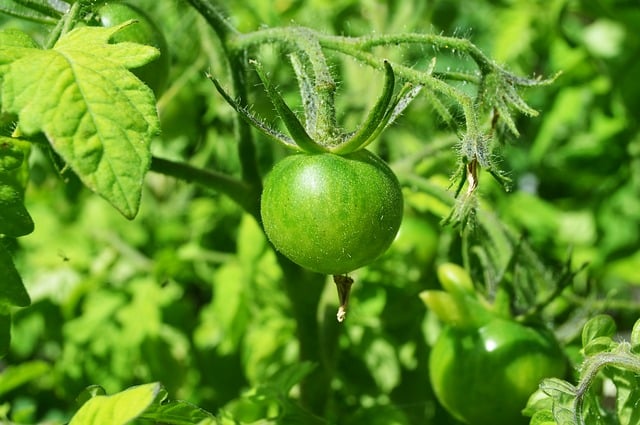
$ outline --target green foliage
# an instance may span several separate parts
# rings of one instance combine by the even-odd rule
[[[632,0],[476,1],[453,0],[423,1],[326,0],[212,2],[207,0],[131,2],[149,14],[166,38],[168,51],[115,40],[135,22],[112,28],[95,27],[102,1],[7,0],[0,4],[0,421],[15,424],[80,422],[83,415],[101,415],[139,423],[225,423],[456,424],[434,396],[427,359],[443,327],[437,315],[464,322],[478,306],[521,323],[550,326],[571,362],[576,375],[545,381],[526,409],[533,423],[637,423],[638,285],[640,150],[638,60],[640,12]],[[370,265],[354,271],[347,321],[337,324],[338,297],[332,279],[301,269],[276,253],[264,235],[259,210],[263,176],[288,152],[273,137],[293,148],[293,139],[353,150],[365,146],[388,163],[400,182],[405,200],[403,223],[391,249]],[[157,61],[171,65],[166,87],[158,97],[130,71]],[[468,300],[458,304],[449,294],[456,291]],[[438,275],[439,265],[460,264]],[[426,309],[419,295],[435,300]]]
[[[629,341],[616,341],[616,327],[612,317],[605,315],[599,315],[587,321],[582,332],[582,352],[585,358],[580,368],[577,386],[557,378],[544,380],[540,386],[540,394],[533,395],[526,410],[527,415],[532,416],[531,425],[551,423],[579,425],[613,423],[624,425],[637,424],[640,420],[637,404],[640,397],[638,374],[640,370],[640,358]],[[640,322],[636,322],[634,328],[638,328]]]
[[[100,423],[118,425],[124,425],[141,415],[144,410],[153,402],[159,390],[159,384],[146,384],[141,386],[128,389],[120,393],[111,396],[97,395],[84,403],[68,424],[75,425],[91,423]]]
[[[44,133],[54,149],[86,185],[109,201],[128,218],[134,218],[139,208],[142,179],[149,166],[151,138],[159,128],[153,93],[126,69],[136,68],[154,59],[158,53],[153,47],[129,43],[109,44],[108,39],[123,26],[110,28],[77,28],[60,37],[52,49],[44,50],[26,47],[21,36],[13,37],[2,51],[0,62],[8,64],[3,71],[2,99],[4,112],[16,113],[19,120],[18,131],[27,136]],[[1,38],[11,38],[11,33]]]

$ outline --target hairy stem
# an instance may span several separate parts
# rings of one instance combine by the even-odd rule
[[[201,14],[213,29],[224,45],[226,45],[227,40],[230,35],[238,34],[238,32],[225,17],[221,11],[218,5],[211,1],[205,0],[188,0],[191,5]]]
[[[579,384],[575,391],[574,412],[574,419],[576,424],[585,425],[584,419],[582,415],[584,401],[588,391],[599,372],[606,366],[612,366],[621,368],[625,370],[640,374],[640,363],[636,357],[630,354],[630,346],[626,343],[621,343],[617,352],[609,353],[602,353],[595,356],[585,362],[581,375],[584,377]]]
[[[428,90],[441,94],[448,98],[454,99],[461,107],[464,115],[466,126],[466,135],[459,135],[462,140],[462,150],[469,161],[479,155],[480,163],[484,163],[482,154],[485,150],[481,145],[483,141],[473,98],[428,72],[417,70],[398,63],[390,63],[397,78],[424,86]],[[372,37],[355,38],[326,35],[316,32],[311,33],[317,40],[321,47],[345,54],[377,70],[384,71],[384,61],[377,56],[363,49],[373,45],[374,41],[380,44],[393,42],[393,40],[379,39]],[[267,43],[278,43],[295,50],[297,41],[294,35],[297,32],[287,28],[271,28],[240,35],[229,44],[231,48],[243,51],[251,47]],[[485,56],[468,40],[438,36],[410,38],[410,34],[404,35],[415,42],[419,40],[423,43],[433,40],[438,41],[444,45],[446,41],[462,50],[467,50],[478,63],[481,68],[493,66],[491,61]],[[457,73],[454,78],[459,79],[463,77]],[[399,40],[406,40],[398,35]]]
[[[194,167],[188,164],[155,157],[153,157],[150,170],[190,182],[196,183],[208,188],[215,190],[228,196],[236,202],[260,222],[259,202],[260,192],[254,187],[240,180],[234,178],[226,174]]]
[[[45,49],[51,49],[56,43],[60,37],[62,35],[69,31],[77,23],[80,11],[80,3],[78,2],[73,4],[69,10],[57,24],[50,34],[47,40],[45,45]]]
[[[312,31],[307,29],[298,29],[300,35],[297,39],[297,44],[301,50],[305,52],[313,70],[314,80],[313,94],[315,97],[315,102],[318,110],[315,112],[316,122],[311,123],[312,127],[317,132],[314,136],[321,140],[333,140],[337,135],[337,121],[335,107],[335,93],[337,86],[331,74],[320,44]]]

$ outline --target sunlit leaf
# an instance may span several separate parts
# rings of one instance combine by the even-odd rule
[[[592,318],[584,325],[582,335],[582,344],[584,348],[593,340],[599,337],[604,337],[609,338],[613,337],[616,331],[616,325],[611,316],[602,314]]]
[[[28,306],[30,303],[30,299],[19,274],[14,265],[13,260],[9,253],[0,241],[0,307],[4,304],[19,306]]]
[[[99,395],[88,400],[76,413],[70,421],[69,425],[82,425],[91,424],[114,425],[124,425],[140,416],[151,404],[156,398],[161,388],[160,384],[156,383],[152,383],[130,388],[117,394],[109,396]]]
[[[52,50],[33,49],[9,65],[4,76],[2,90],[3,108],[19,116],[19,128],[26,136],[41,132],[45,134],[54,150],[64,159],[87,187],[104,197],[128,218],[133,218],[138,211],[143,178],[150,164],[150,140],[160,129],[152,91],[126,69],[138,67],[156,58],[159,53],[156,48],[130,43],[108,44],[109,38],[123,26],[109,28],[83,27],[75,29],[61,37]]]
[[[169,401],[167,392],[162,388],[156,398],[156,402],[149,406],[145,412],[141,416],[142,419],[154,421],[161,423],[174,425],[211,424],[215,424],[215,419],[213,415],[205,410],[185,401]]]
[[[18,365],[6,367],[0,374],[0,396],[20,386],[45,374],[50,371],[51,367],[49,364],[41,360],[35,360],[33,361],[25,362]]]
[[[32,232],[34,228],[34,224],[24,205],[23,199],[23,195],[26,183],[26,174],[24,165],[29,148],[28,144],[15,139],[4,137],[0,137],[0,234],[2,234],[13,237],[23,236]]]

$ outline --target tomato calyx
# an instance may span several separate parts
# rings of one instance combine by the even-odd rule
[[[299,81],[301,94],[305,108],[304,124],[290,108],[270,80],[259,62],[254,60],[250,61],[264,86],[265,90],[277,113],[284,123],[289,135],[284,134],[270,126],[250,112],[245,106],[241,105],[225,90],[217,79],[210,75],[208,76],[221,96],[236,110],[245,121],[276,141],[293,150],[311,153],[329,152],[344,155],[364,148],[374,140],[401,114],[420,91],[422,87],[406,83],[394,94],[396,85],[394,72],[389,62],[385,60],[382,65],[385,75],[385,79],[382,92],[362,124],[357,130],[349,132],[338,131],[335,127],[332,119],[320,116],[329,112],[320,109],[319,104],[326,103],[326,97],[322,97],[322,84],[318,84],[300,63],[296,55],[291,53],[291,60]],[[332,103],[327,110],[334,111]],[[329,98],[333,104],[333,94]]]

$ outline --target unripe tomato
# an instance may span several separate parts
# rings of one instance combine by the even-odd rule
[[[152,89],[157,96],[164,90],[167,80],[170,66],[167,43],[162,33],[152,20],[145,12],[134,6],[126,3],[110,2],[98,8],[98,16],[101,25],[105,27],[115,26],[130,20],[136,20],[137,22],[124,28],[112,36],[111,41],[115,43],[120,42],[133,42],[152,46],[157,48],[160,52],[160,56],[147,64],[131,70],[135,75]]]
[[[515,425],[528,423],[528,419],[521,415],[521,411],[526,405],[528,399],[535,391],[543,378],[564,376],[566,369],[566,360],[555,338],[546,330],[528,327],[514,321],[496,317],[481,327],[446,327],[438,338],[430,353],[430,380],[437,399],[454,417],[470,425]]]
[[[277,250],[299,265],[313,271],[326,274],[345,274],[371,262],[388,248],[395,236],[402,220],[403,200],[401,189],[397,179],[389,167],[377,156],[365,149],[345,155],[327,153],[313,154],[308,153],[294,154],[277,163],[265,180],[261,203],[261,214],[266,234]]]

